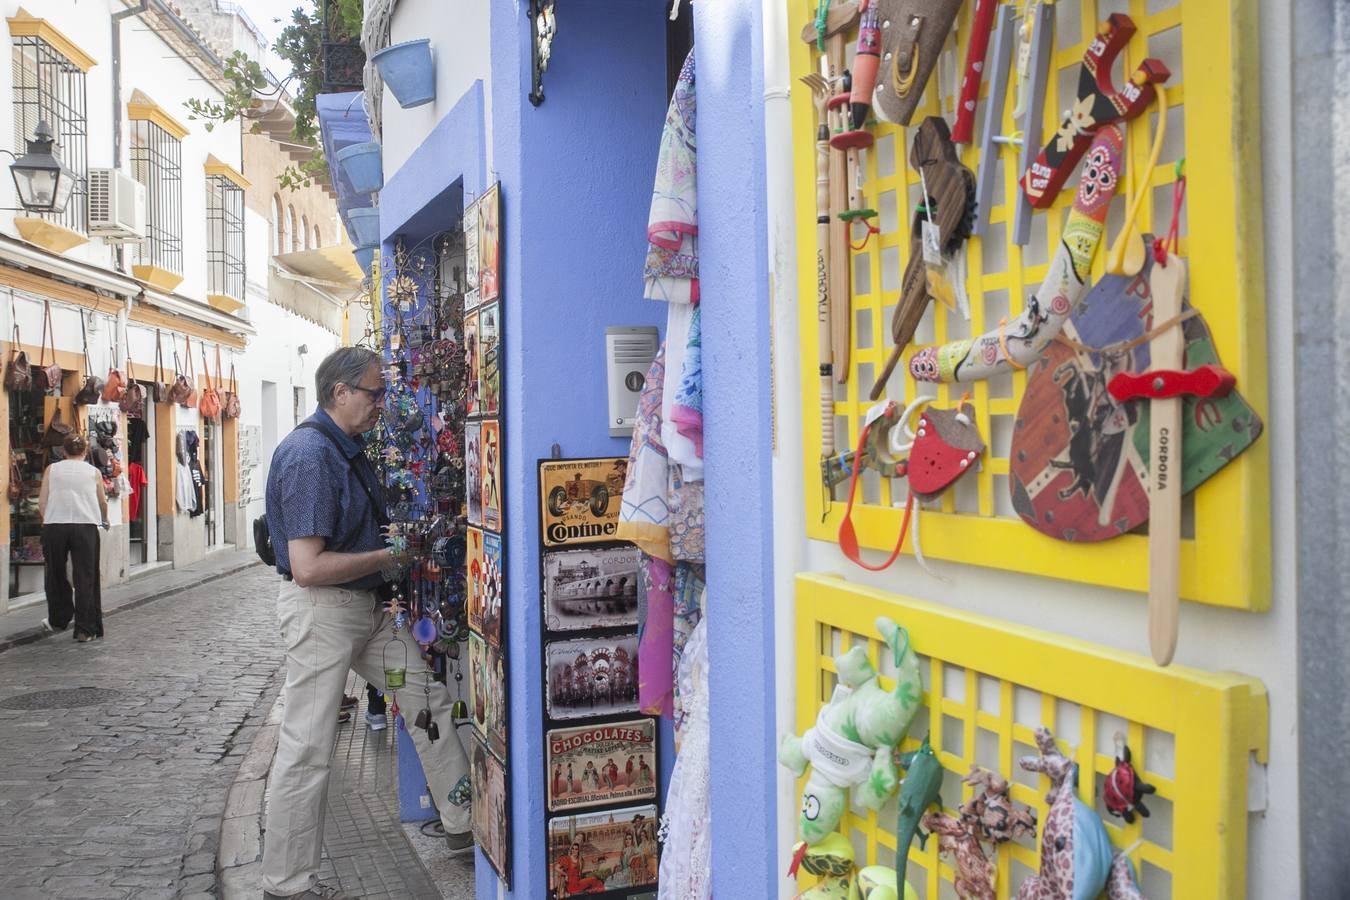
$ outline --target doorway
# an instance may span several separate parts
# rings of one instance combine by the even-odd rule
[[[220,517],[223,506],[223,480],[220,476],[222,469],[222,428],[216,420],[202,417],[202,440],[200,464],[203,471],[202,500],[204,507],[207,550],[220,546],[221,541]]]
[[[129,418],[127,426],[127,477],[131,484],[128,507],[129,565],[134,568],[158,562],[156,500],[157,496],[155,418],[151,404],[147,402],[147,415],[141,418]],[[142,382],[148,398],[150,395],[150,384]]]

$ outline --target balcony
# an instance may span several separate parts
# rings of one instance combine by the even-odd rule
[[[322,43],[322,93],[338,93],[363,90],[363,74],[366,58],[359,41],[360,35],[347,34],[334,3],[330,1],[321,4],[323,24]]]

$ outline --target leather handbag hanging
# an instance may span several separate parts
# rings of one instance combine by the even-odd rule
[[[44,299],[44,320],[42,342],[40,348],[40,358],[38,367],[34,374],[34,384],[42,391],[60,390],[62,377],[62,370],[56,359],[56,353],[54,343],[54,329],[51,323],[50,302]],[[46,357],[49,331],[51,337],[52,363],[46,363]]]
[[[93,372],[87,342],[87,327],[84,311],[81,309],[81,331],[85,372],[85,380],[83,385],[73,398],[74,405],[90,405],[98,402],[103,388],[103,382]]]
[[[165,382],[162,354],[162,342],[160,330],[156,328],[155,372],[150,387],[150,400],[155,403],[168,402],[170,386]]]
[[[72,433],[73,428],[62,421],[62,410],[58,407],[54,409],[52,417],[44,433],[41,443],[43,448],[57,447],[61,446],[66,436]]]
[[[127,384],[119,403],[119,408],[131,418],[143,418],[146,395],[145,387],[135,379],[133,364],[131,359],[128,355],[126,366],[128,379]]]
[[[25,392],[31,390],[32,384],[31,366],[26,353],[20,347],[20,336],[16,320],[13,330],[13,339],[10,357],[6,364],[4,378],[4,385],[7,390]]]
[[[22,469],[17,451],[11,450],[11,459],[7,489],[7,496],[10,501],[16,501],[22,498],[24,490]]]
[[[232,354],[232,358],[229,383],[233,389],[225,392],[223,396],[222,415],[224,419],[238,419],[241,414],[241,402],[238,390],[238,382]],[[219,346],[217,346],[217,380],[220,384],[220,367]]]
[[[221,411],[221,402],[219,391],[211,384],[209,369],[209,364],[205,364],[205,349],[204,342],[202,342],[202,352],[204,359],[204,370],[203,375],[205,387],[200,396],[198,406],[201,415],[206,418],[217,418]]]
[[[126,381],[121,371],[115,369],[115,363],[117,356],[117,350],[114,336],[114,342],[110,349],[110,368],[102,392],[102,400],[107,403],[118,403],[122,398],[126,385]]]
[[[171,401],[185,407],[195,406],[195,393],[191,379],[191,352],[190,338],[187,342],[187,367],[186,374],[181,365],[175,344],[173,351],[175,378],[168,394]]]

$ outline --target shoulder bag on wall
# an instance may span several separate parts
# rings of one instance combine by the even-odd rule
[[[232,356],[230,381],[229,382],[233,389],[225,392],[223,397],[222,416],[226,419],[237,419],[241,414],[241,403],[238,391],[238,384],[236,372]],[[217,345],[216,351],[217,365],[217,382],[221,383],[220,370],[219,346]]]
[[[41,443],[42,447],[58,447],[62,445],[66,436],[71,434],[73,430],[71,426],[63,422],[61,410],[59,406],[53,409],[52,417],[44,433]]]
[[[90,405],[98,402],[104,384],[92,371],[87,342],[87,325],[84,312],[81,309],[81,331],[85,372],[85,382],[73,399],[74,405]]]
[[[114,339],[110,349],[109,363],[110,367],[102,392],[102,400],[107,403],[119,403],[125,390],[126,382],[121,371],[115,368],[115,363],[117,355],[116,340],[116,335],[114,330]]]
[[[127,384],[119,403],[120,410],[132,418],[143,418],[146,394],[144,386],[135,380],[133,364],[129,355],[126,360],[127,378]]]
[[[203,341],[202,348],[204,360],[204,370],[203,375],[205,387],[200,396],[198,407],[202,416],[206,418],[217,418],[221,411],[221,402],[219,392],[212,384],[210,379],[209,366],[205,359],[205,347]]]
[[[150,399],[155,403],[162,403],[169,400],[170,385],[165,380],[162,355],[162,340],[160,330],[156,328],[155,369],[150,388]]]
[[[61,386],[62,376],[62,370],[56,359],[56,353],[54,345],[54,329],[51,324],[50,302],[44,299],[44,321],[39,366],[34,375],[34,382],[39,389],[44,391],[59,390]],[[49,364],[45,362],[47,349],[49,332],[50,332],[53,362]]]
[[[195,393],[191,379],[191,365],[190,338],[187,342],[187,358],[188,368],[185,372],[180,362],[175,344],[173,351],[175,379],[169,390],[169,399],[173,402],[185,407],[195,406]]]
[[[32,383],[31,366],[25,351],[20,348],[20,336],[16,320],[13,330],[13,340],[10,357],[6,364],[4,379],[4,385],[7,390],[26,392],[31,390]]]

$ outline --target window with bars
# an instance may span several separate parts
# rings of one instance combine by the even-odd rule
[[[131,159],[133,176],[147,188],[147,236],[140,246],[139,261],[181,275],[183,271],[181,142],[155,122],[147,119],[131,120]]]
[[[54,150],[68,168],[79,177],[66,209],[60,213],[33,214],[80,233],[87,234],[87,144],[86,83],[84,71],[39,36],[15,36],[13,42],[14,153],[21,155],[27,151],[27,141],[31,139],[40,120],[48,123],[56,140]]]
[[[209,175],[207,179],[207,243],[208,293],[227,296],[243,302],[245,289],[244,228],[244,192],[237,184],[222,175]]]

